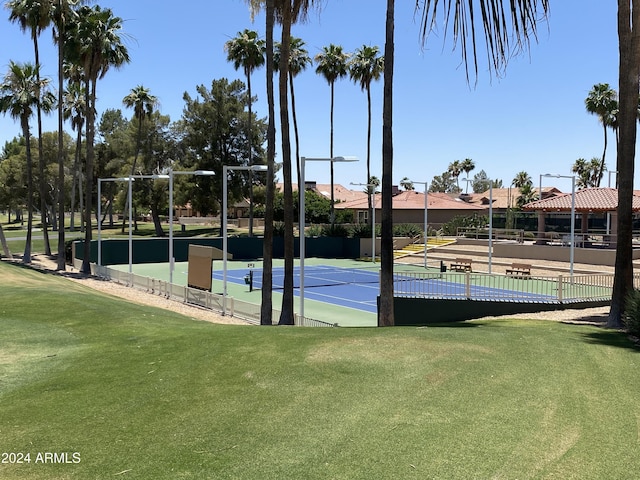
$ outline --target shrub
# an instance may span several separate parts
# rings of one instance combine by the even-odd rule
[[[284,222],[274,222],[273,229],[273,233],[274,237],[284,237],[285,227]]]
[[[319,237],[324,235],[324,228],[320,225],[311,225],[310,227],[306,228],[305,236],[310,237]]]
[[[640,290],[634,289],[628,295],[625,302],[624,322],[628,332],[636,336],[640,336]]]
[[[415,224],[399,224],[393,226],[393,235],[400,237],[407,237],[414,238],[422,236],[424,232],[424,226],[419,226]]]
[[[349,235],[350,237],[359,238],[364,238],[371,237],[372,235],[371,229],[370,225],[366,224],[355,224],[350,228]]]
[[[347,237],[349,232],[346,226],[340,224],[336,224],[332,228],[331,225],[326,225],[322,226],[322,231],[321,236],[337,237]]]

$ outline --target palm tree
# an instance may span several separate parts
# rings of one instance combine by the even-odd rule
[[[328,83],[330,87],[330,158],[334,158],[334,91],[335,81],[346,76],[348,72],[348,62],[350,54],[344,52],[341,46],[331,44],[327,47],[323,47],[323,51],[315,56],[314,59],[317,64],[316,73],[322,75]],[[330,166],[331,201],[330,222],[332,229],[335,223],[334,198],[334,167],[333,162],[329,162]]]
[[[136,139],[136,149],[131,170],[132,177],[136,172],[136,166],[141,146],[142,136],[142,128],[144,120],[151,117],[155,108],[159,103],[157,97],[151,95],[149,90],[141,85],[131,89],[130,93],[123,98],[123,104],[128,108],[134,108],[134,118],[138,121],[138,125]],[[124,234],[126,219],[123,214],[122,232]],[[125,211],[127,211],[128,202],[132,202],[132,198],[127,198],[127,202],[125,205]]]
[[[65,194],[65,175],[63,139],[64,139],[63,122],[65,114],[64,109],[64,41],[67,25],[72,24],[75,20],[75,12],[71,7],[82,0],[52,0],[51,9],[51,16],[54,27],[53,32],[54,42],[58,47],[58,167],[58,208],[59,212],[57,270],[66,270],[65,253],[65,230],[64,226]]]
[[[408,177],[404,177],[400,182],[400,186],[405,190],[408,191],[413,191],[415,188],[413,183]]]
[[[394,20],[395,0],[387,0],[385,52],[382,149],[383,154],[382,163],[383,176],[382,181],[382,216],[381,283],[379,325],[394,325],[393,300],[393,219],[392,214],[393,176],[393,136],[392,127],[393,99],[394,31]],[[505,2],[494,0],[479,0],[482,13],[482,21],[488,53],[490,72],[504,68],[511,53],[527,47],[529,35],[536,35],[537,23],[541,17],[538,13],[538,0],[524,0],[517,2],[512,2],[505,8]],[[467,48],[470,43],[476,76],[478,69],[476,46],[476,30],[471,24],[475,21],[474,16],[476,0],[449,2],[440,2],[436,0],[426,0],[415,4],[422,10],[422,33],[424,42],[436,22],[436,18],[445,18],[445,32],[449,31],[446,27],[450,21],[455,25],[455,41],[461,40],[462,46],[462,55],[468,78],[469,74]],[[549,7],[549,0],[539,0],[546,15]],[[507,26],[507,18],[511,18],[513,34],[509,34]],[[471,35],[471,42],[467,43],[467,35]],[[513,40],[516,44],[517,50],[510,44]]]
[[[82,67],[85,82],[86,98],[86,164],[85,221],[86,225],[83,261],[81,271],[86,274],[91,274],[90,260],[91,223],[94,158],[95,119],[96,89],[98,79],[103,78],[111,67],[118,68],[129,62],[128,52],[121,39],[122,19],[113,15],[111,9],[103,9],[99,6],[90,7],[82,6],[78,11],[78,20],[69,31],[68,41],[64,43],[68,53],[67,58],[72,58],[76,64]]]
[[[227,60],[233,62],[235,70],[243,69],[247,79],[248,105],[248,130],[247,134],[249,157],[248,162],[249,166],[253,164],[252,156],[252,102],[251,75],[255,69],[263,65],[265,61],[265,42],[258,37],[258,32],[246,29],[242,32],[238,32],[237,37],[226,42],[224,47],[227,54]],[[250,193],[249,218],[249,236],[253,236],[253,171],[249,170]]]
[[[595,157],[588,162],[583,158],[578,158],[574,163],[571,169],[571,171],[577,175],[577,183],[578,188],[583,188],[598,187],[598,176],[602,166],[603,166],[600,159]]]
[[[461,162],[460,167],[461,171],[465,171],[466,175],[467,180],[468,180],[468,176],[471,171],[475,169],[475,164],[472,159],[468,158],[465,159],[465,160]],[[465,188],[465,193],[468,193],[468,188],[469,182],[467,181],[466,190]]]
[[[3,82],[0,86],[0,112],[9,113],[12,118],[19,120],[25,140],[26,150],[27,192],[27,209],[28,213],[27,236],[22,263],[31,263],[31,244],[33,221],[33,190],[31,140],[29,120],[39,104],[43,110],[51,110],[55,101],[55,96],[45,88],[48,81],[39,79],[38,66],[29,63],[19,64],[11,61]]]
[[[66,120],[71,119],[71,129],[77,132],[73,171],[72,188],[70,202],[71,209],[70,226],[70,231],[74,231],[75,227],[75,200],[76,184],[78,185],[80,204],[80,212],[82,212],[83,199],[82,198],[82,173],[80,160],[82,141],[82,134],[86,116],[86,94],[81,82],[70,80],[64,93],[63,102],[63,106],[64,110],[63,115]]]
[[[294,127],[294,132],[296,148],[296,159],[298,183],[299,189],[301,184],[301,177],[298,128],[297,122],[295,102],[294,79],[299,73],[307,68],[312,62],[307,50],[303,48],[305,43],[302,39],[294,37],[290,37],[289,62],[289,83],[291,98],[291,108]],[[280,59],[280,43],[276,43],[274,54],[274,68],[277,72]]]
[[[455,161],[450,163],[448,167],[448,171],[455,180],[458,191],[460,191],[459,182],[459,177],[462,171],[462,164],[459,160],[455,160]]]
[[[273,30],[275,19],[275,13],[274,0],[267,0],[266,9],[266,76],[268,111],[267,144],[267,170],[265,210],[264,219],[263,272],[262,278],[263,286],[261,293],[261,304],[260,321],[261,325],[273,325],[272,275],[273,267],[273,238],[274,202],[275,192],[274,175],[276,142],[274,88],[273,82],[274,64],[273,60],[274,52]]]
[[[532,180],[529,174],[525,171],[521,171],[516,174],[516,175],[512,181],[512,183],[515,187],[520,188],[524,186],[525,185],[532,185]]]
[[[384,57],[379,55],[379,48],[376,46],[368,46],[364,45],[356,51],[349,63],[349,73],[350,77],[355,83],[359,83],[362,91],[366,91],[367,95],[368,116],[367,141],[367,179],[371,178],[370,162],[371,136],[371,120],[372,116],[371,109],[371,83],[381,77],[384,66]],[[369,214],[371,218],[373,205],[369,197]]]
[[[585,105],[587,112],[597,115],[603,126],[604,136],[604,145],[600,168],[597,174],[597,186],[599,186],[602,178],[605,166],[605,157],[607,146],[607,129],[613,125],[615,116],[613,112],[617,109],[616,91],[611,88],[608,83],[595,84],[585,100]]]
[[[618,0],[619,69],[619,86],[618,109],[616,118],[618,139],[617,146],[618,211],[615,271],[611,307],[607,323],[609,328],[619,328],[623,325],[622,321],[626,297],[633,288],[632,239],[632,221],[633,183],[637,130],[639,87],[638,72],[640,68],[640,0]]]
[[[34,56],[37,78],[37,84],[40,84],[39,72],[40,66],[38,39],[42,31],[50,25],[51,21],[51,6],[49,2],[44,2],[40,0],[10,0],[5,5],[11,12],[9,18],[10,22],[18,22],[23,33],[29,29],[34,47]],[[38,151],[39,191],[42,228],[44,239],[45,254],[50,257],[51,253],[48,230],[46,196],[45,193],[46,184],[45,177],[45,162],[43,153],[42,132],[42,110],[38,101],[36,108],[37,117]]]

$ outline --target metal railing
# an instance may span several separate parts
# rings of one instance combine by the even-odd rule
[[[202,290],[174,284],[165,281],[118,270],[104,266],[98,266],[92,263],[92,274],[119,284],[145,291],[149,293],[196,306],[219,313],[223,313],[223,295],[217,294]],[[252,323],[260,323],[261,306],[253,303],[242,301],[228,295],[226,305],[226,315],[239,318]],[[306,317],[295,314],[294,322],[296,326],[323,327],[337,327],[338,325]],[[272,310],[272,319],[278,319],[280,315],[280,310]]]
[[[489,301],[549,303],[569,303],[585,301],[605,301],[611,298],[614,274],[604,274],[581,275],[571,277],[566,275],[548,276],[534,276],[520,277],[505,275],[495,275],[479,273],[436,273],[409,272],[394,274],[394,295],[400,297],[408,297],[450,299],[465,299]],[[634,288],[640,287],[640,274],[635,274],[634,279]]]

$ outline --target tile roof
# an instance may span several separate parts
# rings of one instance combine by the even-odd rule
[[[587,188],[575,191],[575,210],[579,212],[595,212],[599,211],[603,212],[616,210],[618,205],[618,193],[617,189],[611,188]],[[572,195],[569,193],[546,199],[535,201],[522,206],[524,210],[549,211],[571,211]],[[632,207],[633,211],[640,211],[640,196],[638,192],[634,192]]]
[[[486,207],[470,204],[458,199],[453,199],[448,195],[444,193],[429,193],[427,197],[429,210],[460,210],[479,211],[486,210]],[[415,191],[403,191],[393,197],[393,210],[424,210],[424,193]],[[334,206],[338,209],[364,209],[368,208],[368,199],[365,194],[364,198],[340,203]],[[375,194],[375,208],[381,209],[381,193]]]

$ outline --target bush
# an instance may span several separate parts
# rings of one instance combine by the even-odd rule
[[[416,238],[422,236],[424,233],[424,226],[419,226],[415,224],[399,224],[393,226],[393,235],[399,237],[403,237]]]
[[[284,222],[274,222],[273,229],[273,233],[274,237],[284,237],[285,227]]]
[[[349,236],[355,238],[366,238],[372,236],[371,226],[367,224],[354,224],[350,229]]]
[[[337,237],[347,237],[349,232],[346,226],[339,224],[335,224],[332,229],[331,225],[326,225],[322,226],[322,231],[321,236]]]
[[[488,217],[475,214],[471,216],[456,216],[448,222],[442,226],[443,234],[449,236],[457,235],[457,231],[459,227],[485,227],[488,223]]]
[[[323,228],[322,226],[318,225],[311,225],[310,227],[306,228],[305,235],[307,237],[319,237],[324,235]]]
[[[626,299],[624,315],[624,322],[628,332],[636,336],[640,336],[640,290],[635,289],[629,293]]]

